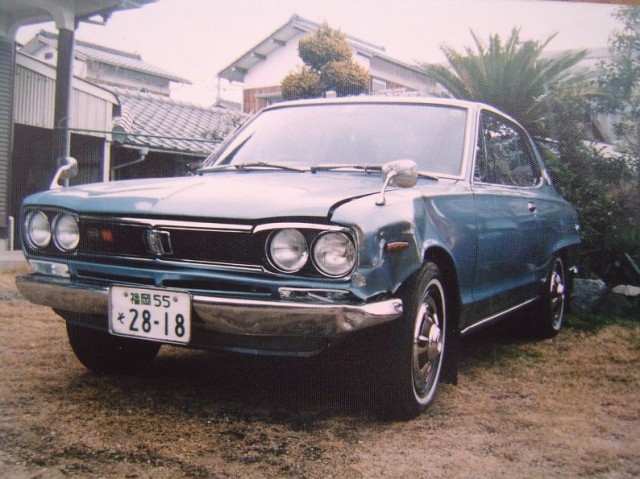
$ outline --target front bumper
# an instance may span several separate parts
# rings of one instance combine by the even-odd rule
[[[255,300],[218,297],[195,294],[192,299],[194,338],[190,346],[217,349],[234,349],[233,345],[207,344],[205,338],[239,336],[243,337],[270,338],[266,343],[273,344],[273,338],[300,338],[332,340],[346,334],[394,320],[401,316],[403,308],[401,299],[391,299],[359,305],[338,303],[317,303],[270,300]],[[32,303],[51,307],[56,310],[103,318],[107,318],[109,306],[109,286],[77,282],[69,279],[37,274],[16,277],[17,287],[24,297]],[[108,328],[105,320],[92,325],[101,329]],[[249,349],[260,350],[259,341]]]

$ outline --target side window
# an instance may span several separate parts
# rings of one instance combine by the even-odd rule
[[[481,119],[481,129],[478,139],[474,177],[475,181],[512,186],[521,186],[526,187],[535,186],[539,180],[540,174],[537,164],[531,152],[526,135],[515,125],[506,120],[488,112],[483,112]]]

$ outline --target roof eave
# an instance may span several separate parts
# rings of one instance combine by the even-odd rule
[[[218,77],[225,79],[231,82],[244,82],[244,78],[248,70],[258,62],[266,60],[267,56],[278,48],[283,47],[288,41],[301,33],[306,33],[311,34],[318,30],[320,25],[309,20],[304,19],[294,14],[287,23],[281,26],[272,33],[218,73]],[[356,50],[367,55],[372,55],[384,53],[384,47],[372,44],[348,35],[347,40],[352,47]]]

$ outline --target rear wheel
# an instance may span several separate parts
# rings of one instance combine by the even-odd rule
[[[420,272],[407,283],[403,297],[404,301],[404,316],[394,327],[392,334],[392,348],[387,380],[389,389],[385,395],[383,407],[386,415],[399,419],[410,419],[424,411],[434,398],[442,371],[447,332],[447,294],[440,270],[434,263],[427,263]]]
[[[562,327],[564,319],[567,302],[567,285],[563,260],[559,257],[555,257],[552,262],[552,266],[544,283],[543,290],[540,298],[532,312],[533,314],[529,317],[523,317],[520,323],[522,325],[523,333],[534,338],[545,339],[553,337],[558,334]]]
[[[541,337],[554,337],[561,329],[563,324],[566,306],[567,292],[567,287],[565,273],[564,264],[561,258],[557,257],[554,261],[551,271],[547,279],[540,309],[540,316],[539,320],[540,330]]]
[[[87,368],[97,374],[102,375],[128,374],[138,372],[153,361],[160,348],[160,343],[151,342],[114,336],[109,333],[67,323],[67,332],[70,345],[78,360]]]

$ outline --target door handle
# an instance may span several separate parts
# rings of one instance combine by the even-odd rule
[[[530,202],[527,203],[528,210],[532,213],[536,212],[537,207],[535,203],[530,201]]]

